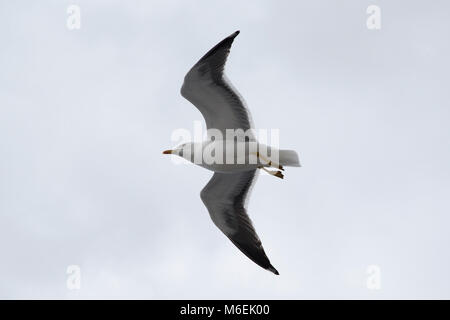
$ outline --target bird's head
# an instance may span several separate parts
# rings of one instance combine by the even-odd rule
[[[192,153],[193,153],[193,144],[191,143],[185,143],[183,144],[182,144],[173,149],[163,151],[163,154],[171,154],[179,156],[184,158],[190,161]]]

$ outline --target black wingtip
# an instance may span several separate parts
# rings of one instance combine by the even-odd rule
[[[236,31],[227,38],[233,39],[239,35],[240,33],[240,31],[238,30]]]
[[[279,273],[272,265],[266,269],[268,270],[275,274],[275,275],[279,275]]]
[[[219,50],[225,47],[225,48],[230,49],[231,46],[234,40],[234,38],[240,33],[239,29],[232,34],[224,39],[207,52],[197,63],[197,64],[200,63],[214,54]]]

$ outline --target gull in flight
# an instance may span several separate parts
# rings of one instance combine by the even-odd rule
[[[259,168],[276,177],[283,179],[284,166],[300,167],[300,163],[296,152],[292,150],[281,150],[261,144],[253,134],[250,113],[240,95],[227,79],[224,73],[224,67],[232,44],[239,31],[237,31],[220,42],[204,55],[191,69],[186,75],[181,90],[181,95],[193,104],[202,114],[206,122],[207,128],[207,139],[202,142],[195,142],[185,143],[172,150],[166,150],[162,154],[174,154],[214,172],[211,179],[201,192],[200,196],[210,215],[213,222],[231,241],[238,248],[249,258],[258,265],[278,275],[278,271],[271,264],[265,252],[258,236],[247,213],[247,204],[251,188],[257,177]],[[230,129],[233,135],[229,137]],[[266,168],[275,168],[271,170]]]

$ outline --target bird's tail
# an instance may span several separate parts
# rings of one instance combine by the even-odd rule
[[[299,167],[301,166],[298,156],[296,151],[292,150],[280,150],[279,153],[279,161],[280,165],[284,166]]]

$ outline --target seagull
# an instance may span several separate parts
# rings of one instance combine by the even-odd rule
[[[264,250],[260,239],[257,234],[250,218],[247,213],[247,204],[252,188],[261,169],[274,176],[283,179],[284,166],[300,167],[297,153],[292,150],[281,150],[259,143],[253,133],[253,126],[250,113],[243,99],[227,78],[224,72],[225,64],[233,42],[240,31],[236,31],[221,41],[204,55],[190,70],[186,75],[181,90],[181,95],[193,104],[201,113],[205,120],[207,128],[207,137],[205,141],[185,143],[171,150],[163,151],[163,154],[171,154],[182,157],[215,173],[200,194],[201,199],[206,207],[213,222],[231,241],[242,252],[257,265],[278,275],[280,274],[271,263]],[[270,151],[270,156],[260,151],[263,150]],[[234,132],[233,136],[228,135],[230,131]],[[274,172],[266,168],[275,168]],[[234,153],[235,149],[243,151]],[[225,157],[228,161],[220,161]]]

